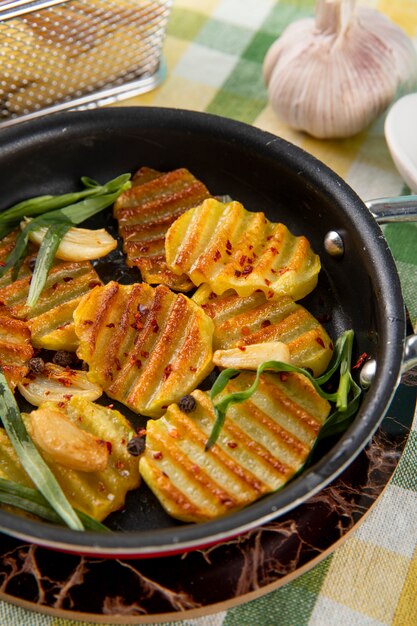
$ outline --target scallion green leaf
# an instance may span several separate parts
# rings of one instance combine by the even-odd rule
[[[232,404],[243,402],[251,397],[258,387],[260,375],[266,370],[278,372],[294,372],[304,375],[312,384],[319,395],[336,405],[336,410],[328,417],[319,434],[320,439],[326,436],[337,433],[346,428],[350,420],[355,413],[359,405],[361,389],[354,381],[351,375],[351,358],[354,334],[352,330],[347,330],[336,342],[333,357],[326,373],[316,379],[306,370],[286,363],[275,361],[268,361],[261,364],[257,369],[255,379],[252,385],[247,390],[227,394],[218,402],[214,404],[214,399],[226,386],[230,379],[240,373],[238,369],[229,368],[222,371],[213,385],[210,393],[210,397],[215,413],[215,422],[205,447],[207,452],[217,440],[224,423],[228,407]],[[338,390],[332,393],[327,392],[322,388],[338,370],[340,370]]]
[[[57,480],[45,462],[35,446],[27,431],[15,399],[9,387],[2,371],[0,369],[0,413],[4,427],[23,467],[33,482],[54,510],[69,527],[75,530],[84,530],[83,524],[68,501]]]

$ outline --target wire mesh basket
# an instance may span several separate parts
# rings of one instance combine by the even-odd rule
[[[86,108],[116,101],[154,88],[162,79],[165,72],[162,57],[162,49],[172,0],[43,0],[33,1],[24,0],[8,1],[0,0],[0,126],[5,126],[48,113],[69,108]]]

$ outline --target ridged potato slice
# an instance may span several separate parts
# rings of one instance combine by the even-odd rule
[[[0,315],[0,366],[12,391],[13,391],[18,383],[23,380],[28,371],[28,362],[33,357],[34,351],[31,342],[31,336],[30,331],[26,322],[6,316]]]
[[[73,313],[82,296],[88,292],[95,286],[101,284],[101,280],[89,262],[71,263],[73,262],[55,262],[49,273],[46,284],[36,304],[32,307],[28,307],[26,303],[32,272],[25,273],[15,281],[0,287],[1,314],[6,315],[26,321],[31,333],[33,347],[54,350],[64,350],[75,351],[78,345],[78,340],[74,330]]]
[[[279,341],[284,343],[289,347],[291,365],[310,369],[314,376],[319,376],[326,370],[333,352],[333,344],[327,332],[317,319],[305,308],[287,295],[269,301],[262,292],[258,291],[247,297],[240,297],[232,289],[217,297],[208,284],[200,286],[192,297],[214,321],[213,351],[228,350],[232,348],[244,348],[251,345]]]
[[[176,274],[186,273],[196,286],[207,282],[216,294],[221,294],[232,288],[241,296],[249,296],[257,290],[263,291],[269,300],[287,294],[297,301],[307,295],[316,286],[320,265],[319,257],[313,252],[307,239],[303,236],[295,237],[284,224],[269,222],[263,213],[247,211],[239,202],[222,203],[215,199],[207,199],[199,206],[184,213],[169,228],[165,242],[167,265]]]
[[[164,285],[153,288],[145,283],[126,285],[111,282],[105,286],[96,288],[83,299],[74,313],[75,329],[80,341],[77,355],[89,364],[89,379],[100,385],[107,394],[135,411],[151,417],[160,417],[169,404],[195,388],[211,372],[213,322],[202,309],[183,294],[176,294]]]
[[[304,464],[313,446],[319,431],[330,411],[330,404],[320,397],[306,377],[296,374],[277,374],[263,373],[259,387],[250,399],[229,407],[224,425],[216,444],[206,452],[205,448],[215,417],[208,393],[197,390],[191,394],[197,403],[192,413],[182,412],[177,404],[171,405],[161,419],[147,423],[146,450],[140,458],[139,467],[142,477],[171,516],[187,522],[198,522],[211,520],[244,507],[262,496],[283,486]],[[224,391],[215,398],[215,403],[226,393],[247,389],[254,381],[254,372],[244,372],[228,383]]]
[[[132,427],[126,418],[118,411],[99,405],[80,397],[74,396],[66,403],[43,403],[39,410],[61,411],[65,418],[81,429],[106,443],[109,453],[107,466],[104,470],[90,471],[83,471],[79,469],[72,469],[57,462],[51,455],[36,444],[41,454],[60,484],[72,505],[79,510],[100,521],[123,506],[127,492],[138,487],[140,483],[137,458],[128,453],[127,444],[131,434]],[[33,422],[39,409],[30,413],[23,413],[22,416],[29,433],[33,437],[35,428]],[[71,441],[66,441],[66,455],[71,457]],[[58,424],[56,438],[61,437]]]
[[[165,260],[165,236],[169,227],[180,214],[199,204],[210,195],[206,187],[187,170],[183,168],[163,174],[149,168],[142,168],[134,175],[132,188],[120,195],[114,206],[114,215],[119,225],[119,233],[123,240],[123,249],[127,256],[127,265],[140,268],[143,280],[151,284],[157,283],[164,284],[177,291],[188,291],[194,286],[187,276],[172,272],[167,268]]]

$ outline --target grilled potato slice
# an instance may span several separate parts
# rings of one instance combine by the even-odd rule
[[[129,454],[126,447],[132,430],[130,423],[122,414],[115,410],[99,405],[74,395],[68,402],[59,404],[46,402],[38,409],[29,414],[22,414],[26,427],[44,459],[59,482],[64,492],[74,507],[99,521],[104,519],[112,512],[123,506],[127,491],[137,488],[140,483],[137,459]],[[71,443],[71,436],[66,428],[63,436],[62,420],[77,427],[96,440],[104,442],[102,446],[108,448],[108,461],[105,469],[93,471],[89,465],[88,452],[86,458],[86,471],[69,467],[72,456],[80,461],[77,437]],[[59,444],[61,437],[65,439],[65,448],[60,449],[61,454],[66,455],[66,466],[58,462],[52,449],[47,451],[37,443],[35,419],[39,411],[63,414],[56,422],[56,432],[53,431],[54,421],[49,422],[49,441],[55,438]]]
[[[213,322],[202,309],[183,294],[176,294],[164,285],[153,288],[145,283],[126,285],[111,282],[105,286],[94,289],[81,301],[74,314],[76,332],[80,341],[77,355],[89,364],[89,379],[100,385],[107,394],[135,411],[151,417],[159,417],[169,404],[195,388],[211,372]]]
[[[0,287],[0,301],[3,306],[0,314],[26,320],[31,333],[33,347],[54,350],[64,350],[75,351],[78,345],[78,340],[74,330],[73,313],[82,296],[95,286],[101,284],[101,281],[89,261],[80,263],[56,262],[49,273],[45,287],[37,303],[32,307],[25,306],[32,273],[24,274],[15,281]]]
[[[148,422],[145,451],[140,459],[139,466],[142,477],[171,516],[187,522],[208,521],[244,507],[262,496],[283,486],[305,463],[322,425],[330,412],[330,404],[318,395],[306,377],[294,373],[284,375],[265,373],[260,377],[260,385],[250,399],[230,406],[217,443],[208,452],[204,451],[215,417],[213,407],[207,393],[197,390],[192,393],[197,405],[191,413],[183,413],[177,404],[170,405],[165,415],[159,420]],[[226,393],[247,389],[254,381],[254,372],[244,372],[230,382],[216,400]]]
[[[26,375],[28,371],[28,362],[33,357],[34,352],[31,342],[31,335],[27,323],[20,320],[17,320],[7,316],[0,315],[0,366],[12,391],[14,390],[16,386]]]
[[[269,300],[287,294],[297,301],[308,294],[316,286],[320,265],[319,257],[313,252],[307,239],[302,236],[296,237],[282,224],[269,222],[263,213],[246,211],[240,202],[222,203],[215,199],[207,199],[199,206],[181,215],[168,230],[165,244],[167,265],[176,274],[186,273],[196,286],[207,282],[216,294],[221,294],[232,287],[240,296],[249,296],[257,290],[263,291]]]
[[[312,370],[314,376],[319,376],[326,370],[333,352],[333,344],[325,329],[309,311],[288,296],[283,296],[274,300],[268,300],[264,294],[258,291],[247,297],[240,297],[232,289],[217,297],[208,284],[200,286],[192,297],[214,321],[213,351],[245,347],[255,344],[279,341],[285,343],[289,348],[291,364]]]
[[[143,280],[151,284],[157,283],[164,284],[177,291],[188,291],[194,286],[187,276],[172,272],[167,268],[165,260],[165,236],[168,229],[175,219],[185,211],[199,204],[210,195],[206,187],[184,168],[162,174],[149,168],[143,168],[133,177],[133,187],[119,196],[114,207],[114,215],[119,225],[119,233],[123,240],[123,249],[127,256],[127,265],[140,268]]]

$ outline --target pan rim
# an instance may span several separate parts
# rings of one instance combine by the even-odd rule
[[[0,529],[5,533],[51,548],[73,552],[105,555],[156,556],[198,548],[204,545],[218,542],[250,530],[287,512],[314,495],[350,465],[373,435],[384,415],[395,392],[401,369],[406,323],[400,283],[394,260],[376,222],[363,202],[345,181],[323,163],[302,149],[275,135],[238,121],[207,113],[161,107],[109,107],[103,109],[58,113],[48,117],[22,123],[2,131],[1,145],[5,155],[16,147],[20,149],[35,140],[47,142],[63,134],[69,139],[74,128],[80,133],[84,127],[92,127],[111,134],[112,125],[129,127],[137,123],[140,127],[158,125],[163,128],[184,127],[188,132],[213,133],[213,129],[231,141],[240,141],[272,158],[279,158],[284,152],[291,166],[296,168],[310,184],[332,195],[364,239],[371,238],[375,243],[368,263],[375,264],[374,278],[381,290],[380,322],[384,321],[385,345],[379,345],[379,366],[374,388],[366,397],[360,410],[361,421],[356,420],[336,445],[319,461],[281,491],[279,499],[282,503],[278,508],[274,503],[274,494],[267,496],[240,511],[213,521],[147,531],[115,531],[103,534],[88,531],[81,533],[62,527],[31,520],[0,510]],[[352,455],[352,446],[357,452]]]

